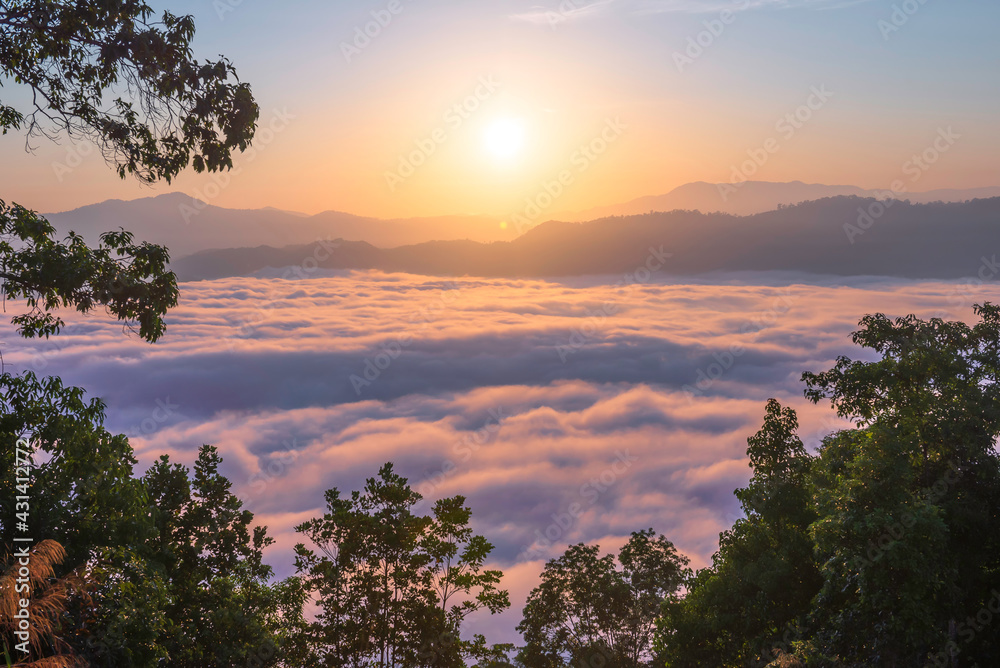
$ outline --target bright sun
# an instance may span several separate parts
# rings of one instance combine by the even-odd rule
[[[511,119],[501,119],[494,122],[487,127],[485,135],[485,145],[488,152],[495,158],[507,160],[517,156],[523,148],[525,136],[523,124],[519,121]]]

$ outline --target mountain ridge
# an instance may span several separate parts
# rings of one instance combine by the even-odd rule
[[[188,255],[202,250],[227,248],[241,242],[247,245],[284,245],[338,237],[365,241],[383,247],[426,241],[429,235],[450,238],[471,238],[482,241],[512,239],[517,233],[502,227],[500,219],[486,216],[463,215],[393,219],[378,219],[331,210],[309,215],[266,207],[259,209],[232,209],[213,205],[181,193],[167,193],[134,200],[108,200],[64,212],[44,215],[60,233],[77,232],[90,243],[96,243],[103,232],[121,227],[133,233],[136,239],[167,246],[174,257]]]
[[[652,211],[669,211],[677,209],[698,210],[705,213],[722,212],[737,215],[751,215],[774,210],[780,205],[793,205],[834,196],[853,196],[883,198],[891,191],[875,189],[866,189],[851,185],[808,184],[801,181],[782,182],[746,181],[738,184],[697,181],[681,185],[662,195],[640,197],[623,203],[558,214],[560,218],[580,222],[615,215],[635,215]],[[996,197],[1000,196],[1000,187],[965,189],[940,189],[927,191],[893,193],[893,198],[918,203],[929,203],[935,201],[958,202],[970,199]]]
[[[101,233],[121,227],[133,233],[136,239],[167,246],[175,258],[206,250],[243,246],[304,244],[320,239],[340,238],[351,241],[365,241],[383,249],[435,240],[512,241],[519,235],[515,225],[504,225],[503,217],[483,215],[460,215],[381,219],[332,210],[309,214],[266,207],[257,209],[233,209],[216,206],[181,193],[165,193],[134,200],[109,200],[46,216],[62,235],[74,230],[90,243],[96,243]],[[746,182],[720,206],[719,187],[732,188],[728,185],[696,182],[680,186],[666,195],[639,198],[628,203],[592,209],[585,213],[551,214],[546,217],[575,223],[615,215],[639,215],[650,211],[697,210],[707,213],[718,210],[737,215],[749,215],[775,210],[778,206],[842,195],[869,196],[873,193],[854,186],[829,186],[820,184],[761,182]],[[954,189],[905,194],[901,197],[912,200],[935,199],[962,201],[981,195],[1000,196],[999,188]]]
[[[722,271],[798,271],[815,274],[892,276],[910,278],[961,278],[975,274],[984,254],[1000,253],[1000,198],[978,199],[966,202],[918,204],[839,195],[748,216],[680,210],[623,217],[607,217],[584,223],[548,220],[514,240],[485,243],[466,241],[436,241],[385,249],[341,239],[315,266],[327,269],[367,269],[443,276],[526,277],[578,276],[636,271],[652,256],[671,256],[659,270],[671,275],[689,275]],[[315,257],[314,244],[205,252],[179,259],[173,266],[183,281],[252,274],[263,269],[301,266],[307,257]]]

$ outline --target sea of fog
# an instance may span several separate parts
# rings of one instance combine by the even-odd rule
[[[267,554],[281,576],[291,574],[295,525],[322,512],[324,489],[358,490],[388,460],[428,499],[465,494],[477,529],[496,546],[491,563],[505,571],[514,609],[500,618],[476,618],[470,630],[486,631],[491,642],[515,641],[520,608],[546,560],[578,541],[616,550],[633,530],[651,527],[667,535],[698,567],[705,564],[739,509],[731,491],[749,480],[745,439],[759,427],[769,396],[800,409],[802,439],[813,448],[824,434],[842,425],[826,406],[811,406],[802,399],[801,372],[825,370],[840,355],[862,356],[849,337],[866,312],[972,320],[972,303],[1000,299],[998,285],[759,274],[625,285],[616,276],[558,281],[431,277],[363,272],[330,274],[306,279],[240,278],[181,284],[181,304],[169,314],[166,337],[153,346],[127,334],[105,314],[69,315],[67,331],[47,341],[23,341],[7,323],[0,334],[6,371],[59,375],[107,402],[109,429],[130,435],[143,469],[163,453],[190,465],[202,443],[218,445],[235,491],[279,541]]]

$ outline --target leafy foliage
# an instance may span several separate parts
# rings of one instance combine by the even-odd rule
[[[666,604],[659,639],[664,658],[670,666],[718,665],[723,666],[765,665],[779,649],[798,637],[813,598],[821,583],[812,555],[813,547],[807,529],[817,516],[811,507],[807,481],[811,460],[795,433],[798,426],[796,414],[773,399],[768,402],[762,430],[748,440],[748,453],[754,474],[747,488],[735,491],[746,515],[720,536],[720,546],[711,566],[699,572],[689,583],[685,599]]]
[[[65,386],[58,378],[37,379],[31,372],[20,376],[0,375],[0,459],[3,463],[0,481],[0,506],[11,509],[18,494],[15,475],[16,443],[23,438],[35,452],[31,491],[31,528],[37,537],[51,538],[66,547],[68,564],[73,568],[88,561],[95,549],[134,544],[149,536],[146,496],[139,481],[131,477],[135,459],[126,437],[109,434],[103,427],[105,407],[100,400],[86,400],[83,389]],[[0,542],[11,546],[15,534],[12,514],[0,514]]]
[[[242,502],[230,492],[231,483],[217,472],[222,459],[213,446],[203,446],[194,467],[193,480],[185,466],[170,463],[165,455],[147,472],[142,481],[149,495],[156,535],[152,542],[153,561],[169,586],[169,598],[164,610],[167,623],[163,644],[172,666],[222,667],[236,665],[272,666],[276,664],[279,610],[282,600],[277,591],[268,584],[274,572],[263,561],[263,550],[274,542],[263,526],[253,526],[253,514],[242,508]]]
[[[65,241],[55,241],[53,227],[37,214],[17,205],[9,206],[0,200],[0,291],[5,299],[25,299],[30,311],[12,319],[26,338],[57,334],[64,322],[52,312],[61,307],[72,307],[84,314],[101,305],[130,328],[137,327],[140,336],[150,342],[156,341],[165,331],[163,317],[168,309],[176,305],[178,294],[175,275],[167,270],[169,255],[165,248],[148,243],[134,244],[131,233],[122,231],[103,234],[99,247],[89,248],[78,235],[71,233]]]
[[[66,547],[65,572],[79,569],[88,585],[89,598],[72,598],[68,607],[71,631],[64,637],[79,655],[90,660],[91,665],[147,665],[164,654],[157,643],[163,624],[160,606],[165,597],[165,584],[150,568],[142,553],[144,544],[153,535],[147,498],[143,485],[132,476],[135,459],[126,437],[109,434],[103,427],[104,405],[98,400],[87,401],[81,388],[65,387],[58,378],[37,379],[32,373],[21,376],[0,375],[0,472],[0,508],[14,508],[15,497],[23,492],[17,488],[14,469],[16,443],[22,438],[34,450],[34,465],[31,470],[31,530],[37,538],[52,538]],[[0,542],[11,546],[15,532],[11,514],[0,515]]]
[[[253,526],[253,517],[230,491],[230,482],[218,473],[219,457],[213,447],[203,447],[191,481],[185,467],[173,466],[164,458],[141,479],[133,477],[134,456],[125,436],[111,436],[103,427],[104,407],[99,400],[86,401],[80,388],[67,388],[55,377],[39,381],[31,373],[20,377],[0,376],[0,455],[4,462],[0,484],[0,507],[13,509],[17,490],[14,463],[16,442],[23,438],[36,452],[31,485],[31,529],[38,536],[50,536],[67,546],[63,574],[76,570],[87,583],[86,596],[69,597],[64,638],[76,654],[94,666],[150,666],[168,658],[176,666],[276,665],[281,639],[279,629],[282,612],[287,609],[294,616],[300,601],[288,585],[270,585],[271,569],[263,563],[262,550],[271,543],[265,528]],[[12,513],[0,515],[0,541],[13,545]]]
[[[16,0],[0,4],[0,79],[8,79],[31,89],[31,109],[20,110],[0,103],[0,129],[25,129],[29,137],[40,134],[55,139],[61,131],[95,140],[121,177],[131,173],[143,181],[170,180],[190,163],[199,171],[232,167],[231,152],[248,148],[259,113],[248,84],[240,82],[229,60],[199,61],[192,57],[191,42],[196,31],[192,17],[164,12],[159,21],[153,20],[153,8],[139,0]]]
[[[144,481],[133,477],[134,456],[127,439],[104,430],[104,405],[55,378],[39,379],[30,373],[17,377],[0,372],[0,508],[13,508],[15,444],[23,437],[37,455],[30,486],[32,531],[67,546],[41,578],[53,579],[58,563],[81,574],[88,588],[65,598],[59,621],[66,625],[65,643],[92,666],[217,665],[274,665],[279,609],[284,604],[291,619],[300,616],[301,599],[291,585],[268,586],[271,572],[260,556],[270,541],[262,527],[251,528],[252,519],[218,473],[219,456],[210,447],[203,450],[190,485],[187,470],[162,461]],[[30,107],[21,110],[0,101],[0,131],[25,130],[29,142],[39,135],[56,140],[63,134],[96,142],[122,178],[130,173],[145,183],[171,179],[190,163],[198,171],[232,168],[232,152],[249,147],[259,112],[248,85],[239,81],[229,60],[199,62],[192,57],[193,19],[164,12],[157,22],[144,1],[17,0],[0,3],[0,84],[14,82],[30,90]],[[151,343],[163,336],[165,311],[177,304],[177,286],[165,247],[135,242],[127,230],[105,233],[96,247],[89,247],[77,234],[58,241],[51,225],[32,211],[0,201],[0,292],[5,299],[26,301],[28,312],[13,318],[21,334],[27,338],[57,334],[63,326],[56,309],[73,308],[84,314],[101,307]],[[8,513],[0,517],[0,540],[10,545],[13,531]],[[44,665],[69,665],[49,656]]]
[[[969,617],[987,607],[993,592],[1000,584],[1000,462],[995,445],[1000,434],[1000,307],[988,304],[974,308],[981,321],[971,327],[963,322],[921,321],[911,316],[892,321],[882,315],[866,316],[853,340],[882,354],[877,362],[859,362],[841,358],[833,369],[821,374],[804,374],[810,400],[830,399],[836,411],[866,428],[827,440],[816,469],[817,505],[824,520],[813,528],[818,554],[823,559],[826,584],[819,602],[820,639],[849,661],[904,665],[957,649],[963,665],[972,665],[976,656],[982,666],[997,662],[1000,630],[969,623]],[[871,634],[857,634],[857,628],[872,628]]]
[[[530,593],[518,630],[523,634],[526,644],[518,658],[528,668],[583,666],[607,666],[613,668],[635,668],[654,665],[652,650],[655,625],[663,602],[674,597],[687,574],[687,558],[677,553],[672,543],[650,530],[633,533],[619,553],[617,563],[613,554],[599,556],[599,546],[576,545],[569,548],[562,556],[547,563],[543,571],[541,584]]]
[[[259,112],[248,85],[240,82],[230,61],[200,62],[192,57],[193,19],[166,12],[155,22],[152,7],[138,0],[85,1],[49,0],[18,0],[0,4],[0,83],[13,81],[31,90],[31,109],[20,110],[0,102],[0,130],[25,129],[29,138],[40,134],[56,141],[63,132],[96,142],[122,178],[131,173],[145,183],[172,179],[191,162],[197,171],[232,168],[232,152],[245,150],[251,142]],[[100,305],[151,342],[163,335],[163,314],[177,303],[176,278],[166,269],[169,258],[166,248],[145,243],[134,244],[130,232],[106,232],[97,248],[90,248],[74,233],[64,241],[55,240],[51,225],[32,211],[0,201],[0,291],[6,299],[25,299],[31,311],[14,319],[24,337],[57,334],[63,322],[52,313],[58,307],[73,307],[85,313]]]
[[[503,654],[486,647],[484,639],[461,640],[461,623],[468,614],[482,608],[496,614],[510,606],[507,592],[498,588],[502,573],[482,566],[493,546],[468,527],[471,513],[460,496],[436,502],[431,516],[418,516],[411,511],[421,497],[386,463],[375,478],[368,479],[363,492],[355,491],[345,499],[336,488],[326,492],[327,513],[297,527],[317,549],[298,544],[296,562],[304,589],[316,599],[319,611],[315,621],[304,625],[299,639],[301,653],[308,657],[309,666],[463,666],[462,656],[487,658]]]
[[[882,315],[865,316],[852,340],[882,356],[876,361],[854,361],[842,356],[829,372],[804,374],[807,398],[817,402],[828,398],[840,416],[853,420],[858,427],[829,435],[815,458],[805,453],[795,434],[795,413],[769,401],[763,429],[747,443],[754,476],[748,488],[736,491],[747,515],[720,537],[720,548],[711,565],[689,581],[687,597],[665,607],[658,638],[667,666],[722,666],[773,665],[844,666],[984,666],[1000,662],[1000,602],[1000,459],[996,447],[1000,421],[1000,308],[987,304],[974,309],[980,320],[976,325],[904,317],[893,321]],[[754,654],[761,642],[774,651]]]

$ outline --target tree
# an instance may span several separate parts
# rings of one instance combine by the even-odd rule
[[[807,529],[816,518],[808,485],[811,460],[796,432],[798,425],[796,413],[772,399],[767,403],[763,427],[749,439],[747,451],[754,474],[748,486],[735,492],[746,515],[720,536],[720,546],[711,566],[702,570],[688,582],[686,597],[666,604],[658,641],[668,666],[763,666],[775,656],[777,650],[787,650],[800,635],[821,580],[812,556],[813,544]]]
[[[278,656],[280,615],[286,608],[294,613],[297,604],[290,588],[270,586],[271,569],[263,563],[262,550],[272,542],[264,527],[252,527],[253,516],[230,491],[230,482],[217,472],[221,460],[214,448],[206,446],[201,450],[192,482],[186,469],[162,458],[141,481],[131,477],[135,460],[125,437],[109,435],[102,427],[103,407],[96,399],[87,404],[79,388],[64,388],[56,378],[38,382],[29,374],[23,378],[6,377],[0,405],[0,433],[7,444],[27,434],[41,456],[31,471],[31,528],[38,536],[54,536],[68,545],[63,562],[84,574],[90,598],[70,600],[65,638],[76,654],[95,665],[148,666],[168,657],[173,666],[275,665]],[[9,464],[0,483],[0,506],[13,509],[18,490],[14,480],[13,449],[4,449]],[[6,516],[0,519],[0,535],[5,545],[13,544],[14,528]]]
[[[269,584],[274,571],[263,562],[263,549],[274,543],[263,526],[253,526],[253,515],[230,490],[231,483],[217,471],[221,460],[216,448],[206,445],[200,449],[192,480],[186,467],[171,463],[165,454],[141,479],[148,494],[155,527],[151,559],[168,584],[168,601],[164,608],[167,624],[162,641],[171,666],[219,668],[238,665],[272,666],[277,664],[281,599],[278,590]]]
[[[815,457],[806,454],[795,435],[795,413],[769,401],[763,430],[747,442],[754,476],[748,488],[737,492],[747,516],[722,535],[712,566],[691,579],[685,599],[665,605],[659,639],[667,666],[717,666],[776,665],[841,666],[984,666],[1000,662],[1000,626],[994,623],[1000,611],[1000,459],[996,446],[1000,430],[1000,308],[989,304],[974,307],[980,321],[974,325],[906,317],[893,321],[880,314],[866,316],[852,340],[880,354],[875,362],[839,358],[834,368],[819,374],[805,373],[806,397],[815,402],[828,398],[839,414],[857,425],[826,437]],[[756,655],[751,651],[763,638],[777,654]],[[793,633],[778,638],[783,623]]]
[[[36,380],[29,374],[21,378],[0,378],[6,384],[0,396],[0,434],[5,444],[27,436],[40,455],[31,470],[31,529],[39,536],[52,536],[67,545],[65,563],[87,580],[89,598],[69,600],[64,638],[78,656],[97,666],[149,666],[168,658],[175,666],[275,665],[281,640],[279,628],[283,611],[294,615],[298,604],[291,586],[270,586],[271,569],[263,563],[262,550],[272,542],[264,527],[253,527],[253,517],[230,491],[230,482],[217,472],[221,458],[209,445],[201,449],[192,482],[186,469],[163,458],[140,480],[133,478],[134,456],[124,436],[112,436],[103,429],[103,405],[97,400],[86,402],[80,389],[63,387],[57,379]],[[3,449],[8,464],[0,481],[0,507],[12,508],[18,491],[14,480],[13,449]],[[5,545],[13,544],[14,528],[6,516],[0,518],[0,537]]]
[[[66,547],[60,574],[82,569],[92,589],[92,601],[71,600],[68,612],[74,620],[64,637],[77,654],[93,662],[96,644],[104,647],[119,660],[104,665],[148,665],[159,653],[145,642],[146,634],[159,632],[156,602],[161,596],[161,583],[147,571],[140,550],[153,531],[146,496],[140,482],[133,477],[134,453],[124,436],[108,434],[103,425],[105,405],[97,399],[88,401],[80,388],[65,387],[58,378],[37,379],[31,372],[18,377],[7,374],[0,376],[0,507],[13,509],[16,497],[23,494],[15,477],[16,443],[26,444],[34,454],[28,490],[31,501],[30,528],[35,538],[51,538]],[[11,514],[0,515],[0,543],[12,546],[15,530]],[[134,655],[139,662],[133,664],[120,659],[124,655]]]
[[[523,634],[526,643],[518,659],[528,668],[556,668],[566,666],[606,666],[610,668],[635,668],[654,665],[653,640],[656,619],[664,602],[676,595],[687,574],[688,559],[678,553],[671,542],[649,530],[634,533],[618,554],[617,564],[614,555],[599,556],[599,546],[573,545],[561,556],[548,562],[541,576],[542,581],[529,595],[518,630]]]
[[[143,182],[169,181],[190,163],[198,171],[231,168],[233,151],[248,148],[259,112],[248,85],[239,81],[229,61],[201,62],[192,58],[193,19],[164,12],[160,21],[152,21],[152,8],[137,0],[18,0],[0,4],[0,81],[27,87],[31,102],[22,110],[0,102],[0,131],[25,130],[28,142],[40,135],[57,141],[62,134],[95,141],[121,177],[131,174]],[[39,379],[30,373],[17,377],[0,372],[0,507],[13,507],[15,443],[24,438],[38,458],[33,471],[31,528],[37,535],[55,538],[67,548],[64,570],[82,568],[92,579],[93,604],[70,601],[67,641],[93,665],[148,666],[166,658],[159,640],[166,624],[163,612],[168,584],[151,566],[145,551],[154,527],[142,485],[132,477],[133,452],[124,436],[113,436],[103,428],[104,404],[84,399],[83,389],[65,387],[57,378]],[[56,310],[69,307],[85,313],[102,307],[150,343],[164,333],[163,315],[177,302],[176,278],[167,268],[169,257],[166,248],[135,242],[126,230],[104,234],[96,247],[88,247],[77,234],[60,241],[47,221],[25,208],[0,202],[0,291],[5,299],[25,300],[29,311],[13,319],[24,337],[57,335],[63,324]],[[12,529],[7,516],[0,518],[0,538],[9,545]]]
[[[15,478],[16,444],[20,441],[31,449],[35,460],[30,472],[31,520],[30,527],[35,536],[50,538],[65,546],[67,564],[71,570],[88,561],[95,549],[133,544],[147,535],[146,502],[139,482],[131,477],[135,460],[126,438],[108,433],[103,426],[105,407],[99,399],[87,401],[81,389],[64,386],[58,378],[37,379],[32,373],[21,376],[0,375],[0,440],[3,474],[0,478],[0,506],[13,509],[16,496],[20,495]],[[0,543],[12,545],[15,534],[14,517],[5,513],[0,519]]]
[[[897,432],[873,426],[863,430],[846,431],[825,440],[816,469],[816,506],[820,517],[811,530],[824,581],[811,610],[818,643],[827,653],[837,655],[849,665],[918,666],[933,647],[943,647],[947,640],[947,623],[940,625],[941,613],[950,606],[948,529],[934,501],[915,491],[919,470],[911,467]]]
[[[61,132],[85,137],[97,143],[122,177],[131,173],[144,182],[169,180],[192,162],[196,171],[231,168],[231,152],[248,148],[259,112],[248,85],[239,81],[231,63],[225,59],[201,62],[192,57],[191,43],[195,30],[193,19],[165,11],[159,21],[151,21],[154,9],[140,0],[77,1],[63,0],[18,0],[0,5],[0,77],[25,86],[31,91],[31,105],[22,111],[0,103],[0,129],[25,129],[29,138],[40,134],[55,139]]]
[[[150,342],[156,341],[164,332],[163,314],[177,304],[176,276],[167,270],[169,256],[165,248],[146,243],[134,244],[130,233],[123,231],[103,234],[98,248],[89,248],[78,235],[72,234],[63,242],[54,240],[54,230],[46,220],[17,205],[9,206],[0,200],[0,290],[4,298],[12,300],[24,299],[30,311],[12,318],[22,336],[27,338],[57,334],[64,322],[53,313],[60,307],[72,307],[84,314],[101,305],[129,328],[136,328],[140,336]]]
[[[975,621],[976,614],[990,606],[1000,585],[1000,463],[995,445],[1000,432],[1000,307],[986,303],[973,309],[980,321],[971,327],[963,322],[923,321],[911,315],[893,321],[881,314],[866,316],[852,340],[881,354],[881,360],[868,362],[839,358],[834,368],[821,374],[804,374],[807,397],[816,403],[827,398],[840,415],[854,420],[862,429],[827,440],[822,450],[816,478],[818,507],[823,517],[813,531],[826,582],[816,615],[822,623],[819,640],[849,662],[906,665],[932,657],[954,656],[959,665],[989,665],[1000,661],[1000,628]],[[873,629],[874,633],[859,638],[858,627]]]
[[[30,136],[60,132],[81,133],[102,145],[122,176],[131,172],[146,181],[172,177],[192,160],[196,169],[220,169],[231,165],[231,151],[247,148],[258,112],[247,85],[229,80],[235,75],[227,61],[200,63],[191,58],[192,19],[165,13],[161,23],[149,23],[151,8],[133,0],[90,2],[27,0],[0,5],[0,75],[32,90],[32,109],[23,111],[0,103],[0,127],[3,131],[24,128]],[[95,548],[121,545],[142,535],[135,530],[145,510],[130,472],[135,460],[125,438],[103,431],[103,403],[83,401],[83,390],[64,387],[58,379],[39,380],[31,373],[22,376],[0,375],[0,457],[11,466],[0,485],[0,500],[10,501],[15,443],[23,437],[49,460],[38,468],[33,529],[65,544],[72,568],[90,558]],[[5,299],[24,299],[30,311],[13,319],[24,337],[56,335],[63,324],[55,312],[62,306],[86,312],[102,306],[147,341],[156,341],[164,331],[163,315],[177,300],[176,278],[167,269],[167,249],[145,243],[136,245],[127,231],[106,233],[97,248],[88,248],[76,234],[58,242],[49,223],[25,208],[0,202],[0,291]],[[104,106],[122,88],[138,100],[138,107],[120,95]],[[3,519],[0,534],[9,534],[10,528]]]
[[[146,665],[162,654],[154,642],[163,619],[155,604],[162,596],[162,582],[139,565],[143,560],[136,551],[151,528],[142,487],[133,477],[134,454],[125,437],[108,433],[103,426],[105,407],[99,400],[86,401],[83,389],[64,386],[58,377],[40,379],[30,372],[19,376],[0,372],[0,459],[5,465],[0,483],[0,507],[11,508],[17,493],[14,474],[16,444],[22,439],[40,459],[32,470],[32,529],[36,535],[54,538],[66,547],[68,569],[88,568],[94,576],[96,604],[76,607],[78,635],[67,638],[80,654],[107,656],[111,666]],[[156,341],[165,331],[163,316],[177,301],[176,278],[166,269],[169,257],[165,248],[148,244],[133,245],[129,232],[106,233],[97,248],[91,248],[72,233],[65,242],[55,241],[52,225],[29,210],[0,203],[0,291],[5,299],[25,299],[29,311],[12,319],[25,338],[56,335],[64,324],[55,312],[63,306],[85,313],[102,306],[147,341]],[[14,530],[6,516],[0,519],[0,537],[9,545]]]
[[[166,613],[170,595],[167,582],[161,570],[148,560],[148,549],[143,542],[98,549],[84,567],[88,588],[89,599],[76,605],[66,626],[73,632],[72,642],[78,654],[92,667],[103,666],[129,668],[161,665],[169,659],[165,639],[168,629]]]
[[[436,502],[431,516],[416,516],[411,509],[422,498],[386,463],[375,478],[368,479],[363,492],[355,491],[345,499],[336,488],[326,492],[327,513],[297,527],[317,549],[296,545],[296,563],[303,586],[320,608],[315,622],[304,624],[298,641],[311,666],[462,666],[462,656],[490,654],[481,639],[461,640],[461,623],[469,613],[484,608],[495,614],[509,606],[507,592],[497,589],[502,573],[482,567],[493,546],[468,528],[471,513],[460,496]]]
[[[232,168],[232,152],[249,147],[259,112],[248,85],[240,82],[230,61],[200,62],[192,57],[193,19],[164,12],[160,21],[150,21],[154,11],[144,2],[133,0],[71,2],[67,0],[26,0],[0,5],[0,78],[26,86],[32,94],[30,108],[22,110],[0,103],[0,130],[25,129],[28,139],[41,135],[57,140],[62,133],[95,141],[122,177],[132,173],[143,182],[169,181],[191,162],[197,171]],[[162,315],[177,302],[176,279],[166,268],[169,257],[165,248],[148,244],[135,245],[127,231],[105,233],[98,248],[89,248],[73,233],[63,242],[55,240],[51,225],[32,211],[0,201],[0,277],[5,298],[26,300],[31,311],[14,319],[24,337],[58,333],[62,323],[52,312],[58,307],[73,306],[83,313],[101,305],[128,325],[135,321],[141,337],[154,342],[163,332]]]
[[[430,575],[440,609],[451,628],[458,628],[469,614],[484,607],[494,615],[510,606],[507,591],[497,589],[503,574],[498,570],[485,569],[483,564],[494,547],[484,537],[474,534],[470,525],[471,509],[465,505],[465,497],[457,496],[439,500],[434,505],[430,525],[418,542],[418,550],[427,556],[428,562],[426,568]]]

